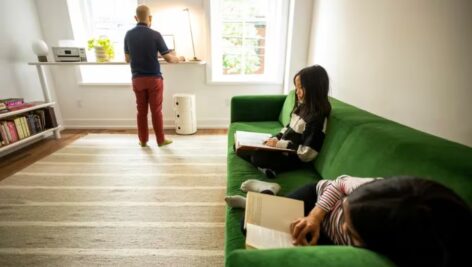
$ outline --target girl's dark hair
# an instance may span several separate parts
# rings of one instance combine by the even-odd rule
[[[460,266],[460,264],[468,261],[467,243],[472,239],[472,214],[470,206],[450,189],[436,182],[415,177],[393,177],[372,182],[364,185],[353,191],[347,198],[352,225],[361,238],[366,248],[382,254],[386,256],[399,266]]]
[[[322,66],[318,65],[314,65],[309,67],[304,68],[295,75],[293,81],[295,85],[296,76],[299,76],[301,84],[304,89],[304,98],[303,109],[299,112],[302,112],[301,116],[309,117],[314,116],[319,116],[326,117],[330,114],[331,108],[330,103],[328,99],[329,85],[329,79],[328,75],[326,71]],[[295,94],[295,100],[298,105],[298,100]]]

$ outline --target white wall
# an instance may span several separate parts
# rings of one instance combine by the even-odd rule
[[[291,0],[289,28],[288,37],[287,58],[284,81],[284,92],[286,93],[293,89],[294,89],[293,80],[294,75],[300,70],[308,65],[308,56],[309,50],[311,25],[312,20],[313,0]]]
[[[75,67],[51,67],[54,75],[53,81],[56,88],[56,92],[61,108],[65,126],[69,128],[135,128],[135,112],[134,95],[130,86],[80,86],[77,78]],[[206,83],[206,65],[162,65],[165,86],[163,111],[165,127],[173,127],[173,114],[171,102],[172,94],[177,93],[192,93],[196,95],[197,115],[198,128],[220,128],[228,126],[230,109],[229,104],[232,96],[250,94],[279,94],[283,92],[283,84],[269,85],[254,84],[220,85]],[[171,9],[178,9],[189,7],[191,11],[197,57],[207,59],[209,43],[207,43],[209,31],[206,25],[207,15],[205,11],[205,6],[209,0],[148,0],[142,1],[151,7],[155,16],[153,25],[158,29],[160,24],[165,29],[164,21],[160,21],[159,14],[164,14]],[[72,30],[67,10],[66,0],[52,0],[46,1],[36,0],[39,16],[45,39],[49,45],[56,45],[60,39],[73,39]],[[297,54],[296,59],[303,58],[301,65],[305,65],[307,56],[307,42],[300,43],[303,49],[298,49],[297,44],[292,48],[306,55]],[[187,46],[181,46],[181,53],[188,57],[192,55],[189,41]],[[311,2],[306,0],[296,0],[307,3]]]
[[[311,45],[310,62],[320,64],[327,68],[332,84],[332,95],[339,99],[398,122],[441,137],[472,146],[472,104],[472,10],[472,1],[466,0],[405,0],[389,1],[367,0],[316,0],[314,7],[314,14]]]
[[[35,67],[26,65],[28,61],[34,61],[36,57],[33,52],[31,46],[33,41],[41,39],[41,30],[39,26],[34,0],[7,0],[5,1],[0,1],[0,89],[0,98],[17,97],[24,97],[26,101],[32,101],[43,100],[43,97]]]

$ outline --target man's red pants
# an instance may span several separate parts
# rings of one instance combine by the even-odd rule
[[[137,112],[137,122],[139,139],[141,143],[147,143],[149,135],[147,118],[148,106],[150,107],[153,127],[158,144],[162,144],[164,141],[162,108],[163,96],[163,81],[161,77],[149,76],[145,77],[137,77],[132,79],[133,89],[136,96]]]

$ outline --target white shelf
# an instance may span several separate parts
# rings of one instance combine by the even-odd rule
[[[50,102],[48,103],[38,104],[31,107],[26,108],[18,110],[12,111],[5,113],[1,113],[0,116],[0,120],[4,118],[5,118],[28,112],[34,110],[55,105],[55,102]]]
[[[0,147],[0,155],[1,157],[2,153],[15,147],[19,146],[32,140],[36,139],[49,133],[51,133],[55,131],[60,129],[61,127],[59,124],[57,127],[48,129],[36,134],[32,135],[28,137],[15,142],[4,146]]]
[[[37,104],[31,107],[0,114],[0,120],[6,118],[17,115],[25,113],[30,111],[52,106],[56,103],[53,101],[44,70],[42,66],[43,62],[32,62],[28,65],[35,65],[38,73],[38,77],[40,82],[42,91],[44,98],[45,103]],[[60,132],[63,126],[59,125],[57,127],[45,130],[41,132],[7,145],[0,147],[0,158],[23,147],[28,145],[34,141],[38,141],[42,137],[50,133],[54,133],[55,138],[59,139],[61,136]]]
[[[129,63],[123,62],[102,62],[104,63],[96,62],[30,62],[27,64],[36,66],[41,65],[71,65],[122,65],[129,65]],[[177,65],[202,65],[206,64],[206,61],[201,60],[203,61],[188,61],[176,63],[168,63],[165,61],[159,61],[160,64]]]

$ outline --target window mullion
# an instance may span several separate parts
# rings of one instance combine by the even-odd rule
[[[242,32],[241,49],[241,69],[240,74],[243,75],[245,74],[245,67],[246,61],[245,54],[246,36],[245,31],[246,27],[246,23],[244,18],[242,21]]]

